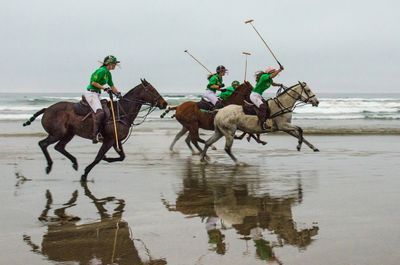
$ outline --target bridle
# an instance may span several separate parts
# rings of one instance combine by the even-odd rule
[[[293,112],[294,110],[297,106],[301,106],[309,103],[311,99],[315,97],[315,94],[310,95],[306,88],[307,86],[305,82],[300,82],[301,81],[298,82],[301,88],[301,92],[300,93],[298,92],[294,89],[292,89],[298,85],[294,85],[290,87],[286,87],[282,85],[281,84],[281,88],[277,91],[277,95],[275,98],[269,99],[267,100],[267,104],[269,100],[273,100],[280,109],[278,112],[274,113],[271,117],[272,118],[279,116],[286,113]],[[286,94],[297,102],[294,105],[290,107],[285,107],[279,99],[280,95],[281,97],[282,95]],[[288,92],[293,92],[297,95],[295,96]],[[307,96],[305,97],[303,96],[303,92]]]
[[[153,102],[150,103],[146,101],[138,99],[130,99],[123,97],[120,99],[122,100],[135,103],[140,103],[141,105],[145,105],[149,106],[153,108],[158,107],[156,106],[158,101],[161,97],[161,95],[157,93],[157,94],[153,91],[149,90],[149,88],[148,87],[152,85],[148,85],[140,84],[140,86],[144,88],[144,93],[150,94],[154,98]],[[135,90],[139,88],[137,87],[136,87]]]

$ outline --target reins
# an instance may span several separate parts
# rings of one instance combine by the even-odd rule
[[[150,91],[148,91],[147,87],[142,84],[140,85],[145,89],[145,93],[148,93],[155,97],[154,102],[150,103],[144,100],[138,99],[130,99],[123,97],[118,101],[116,101],[117,107],[117,121],[122,123],[127,126],[129,126],[129,132],[127,136],[122,143],[123,145],[130,137],[134,126],[138,126],[145,122],[147,118],[157,107],[156,105],[158,100],[161,98],[161,95],[156,95]],[[138,111],[139,105],[137,108],[133,108],[132,112],[127,113],[124,108],[121,104],[118,103],[121,101],[126,101],[130,103],[136,103],[140,105],[140,109]],[[137,115],[138,113],[147,111],[147,113],[141,116],[135,116],[131,122],[128,118],[135,114],[137,110]],[[134,122],[136,118],[140,118],[142,120],[138,123],[134,123]],[[148,108],[141,109],[144,104]],[[120,110],[124,114],[120,115]],[[125,116],[128,120],[126,123]],[[136,90],[139,86],[133,89]],[[110,102],[113,104],[113,101]]]
[[[270,116],[271,119],[284,114],[287,113],[293,112],[296,107],[306,105],[309,101],[312,98],[316,96],[314,95],[310,96],[305,88],[305,87],[300,81],[299,84],[301,88],[301,93],[299,93],[293,88],[297,86],[298,85],[294,85],[290,87],[286,87],[282,85],[281,85],[280,89],[278,89],[276,96],[276,97],[266,100],[268,105],[268,101],[273,100],[275,103],[280,109],[279,111]],[[286,94],[290,97],[295,100],[295,102],[291,107],[285,107],[279,99],[279,97],[285,94]],[[293,92],[297,94],[300,98],[297,98],[289,93],[289,92]],[[306,100],[301,98],[303,98],[302,93],[303,95],[303,91],[307,96]],[[303,101],[298,101],[301,100]]]

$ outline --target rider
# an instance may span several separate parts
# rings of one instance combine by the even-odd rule
[[[262,96],[263,92],[271,86],[282,86],[282,84],[278,84],[273,82],[273,78],[277,76],[285,68],[282,66],[278,70],[270,66],[264,71],[266,72],[261,71],[256,73],[256,80],[257,84],[253,89],[250,95],[250,99],[256,106],[259,110],[257,113],[261,127],[262,130],[267,130],[265,122],[270,115],[270,111],[267,106],[267,105]]]
[[[102,90],[108,91],[110,90],[120,98],[121,94],[118,90],[114,85],[110,71],[115,69],[116,65],[120,63],[114,55],[110,55],[106,57],[105,56],[102,66],[95,71],[91,76],[90,83],[87,87],[87,90],[84,95],[85,98],[88,103],[93,111],[92,115],[93,121],[92,142],[96,143],[102,140],[102,136],[99,131],[100,131],[100,125],[104,117],[104,112],[100,100],[100,95]],[[107,84],[109,88],[103,86]]]
[[[207,99],[217,108],[221,108],[223,107],[222,103],[218,98],[216,95],[216,91],[219,90],[224,87],[223,81],[222,77],[224,76],[227,71],[227,70],[223,65],[219,65],[216,69],[216,73],[214,74],[209,75],[208,79],[209,81],[206,92],[202,96]]]
[[[240,84],[240,82],[236,80],[232,82],[230,87],[224,88],[226,89],[221,89],[221,93],[217,96],[223,100],[227,100],[234,92],[236,89]]]

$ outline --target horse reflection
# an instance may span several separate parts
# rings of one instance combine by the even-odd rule
[[[133,238],[132,237],[128,223],[122,219],[125,203],[123,199],[117,199],[114,197],[98,198],[93,195],[89,189],[86,182],[82,182],[84,193],[91,201],[97,209],[100,219],[92,223],[78,224],[81,218],[66,213],[67,209],[76,205],[78,194],[77,190],[73,192],[70,200],[61,207],[54,210],[54,216],[48,215],[53,203],[52,195],[49,190],[45,191],[47,200],[45,208],[38,219],[47,224],[48,229],[47,233],[43,236],[41,248],[32,242],[30,236],[24,235],[24,241],[31,247],[33,252],[46,256],[50,260],[60,262],[76,262],[81,265],[92,264],[115,264],[126,265],[124,264],[137,265],[147,264],[155,265],[168,264],[164,259],[152,259],[146,247],[148,261],[143,261],[133,241],[141,241]],[[116,205],[111,215],[106,207],[110,202]]]
[[[187,171],[183,181],[182,190],[178,192],[175,206],[164,200],[164,204],[168,210],[181,212],[192,217],[199,217],[206,222],[206,229],[209,236],[209,243],[213,246],[210,248],[219,254],[226,254],[224,230],[233,229],[247,242],[252,239],[258,258],[280,263],[274,253],[273,248],[288,245],[296,246],[300,249],[304,249],[311,244],[313,237],[318,234],[318,227],[313,225],[308,228],[298,229],[292,213],[292,207],[303,202],[303,193],[301,176],[288,176],[283,184],[288,189],[278,195],[272,195],[274,187],[260,194],[261,187],[266,181],[254,176],[254,172],[247,172],[242,168],[237,167],[227,172],[226,168],[197,166],[189,162],[187,166]],[[278,185],[282,190],[282,182]]]

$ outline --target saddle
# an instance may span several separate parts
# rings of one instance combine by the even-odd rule
[[[215,108],[213,104],[204,98],[202,97],[200,101],[196,103],[199,109],[205,111],[213,111]]]
[[[85,117],[81,120],[83,121],[89,116],[93,113],[93,112],[90,106],[87,102],[84,96],[82,96],[82,98],[80,102],[74,104],[73,108],[76,115],[83,116]],[[108,104],[108,100],[106,99],[102,99],[101,101],[101,105],[104,112],[105,116],[104,120],[109,120],[111,116],[111,113]]]

